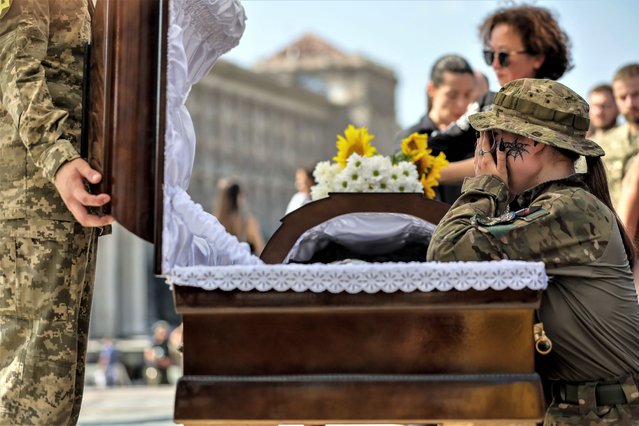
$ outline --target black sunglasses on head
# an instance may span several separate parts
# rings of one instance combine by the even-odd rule
[[[513,52],[503,51],[495,52],[491,50],[486,49],[482,51],[485,62],[488,66],[491,66],[493,62],[496,54],[499,63],[501,67],[507,67],[509,64],[510,55],[519,54],[526,54],[529,52],[525,51],[511,51]]]

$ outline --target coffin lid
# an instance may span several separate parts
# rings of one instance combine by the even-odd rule
[[[167,58],[166,45],[168,22],[168,0],[123,1],[119,0],[102,0],[97,2],[92,21],[92,41],[90,47],[84,99],[86,154],[92,167],[101,172],[104,180],[93,189],[97,193],[109,193],[113,199],[104,209],[104,213],[111,214],[118,223],[134,234],[155,245],[155,272],[160,273],[161,258],[163,161],[164,153],[166,67]]]

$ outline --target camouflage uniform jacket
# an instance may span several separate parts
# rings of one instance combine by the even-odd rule
[[[0,220],[19,219],[39,219],[61,221],[75,221],[53,185],[54,176],[61,165],[79,156],[84,45],[90,38],[90,20],[86,0],[14,0],[6,15],[0,18],[0,183]]]
[[[608,131],[598,138],[597,141],[604,150],[606,154],[602,159],[606,167],[611,196],[614,206],[618,204],[621,191],[622,180],[628,169],[632,158],[639,153],[639,134],[632,136],[627,123]]]
[[[427,260],[461,261],[498,260],[502,259],[543,261],[551,280],[543,296],[539,315],[553,344],[553,350],[540,371],[545,378],[577,382],[608,379],[639,373],[639,310],[632,275],[614,214],[589,191],[581,175],[573,175],[563,179],[543,183],[521,194],[516,201],[525,208],[516,212],[508,212],[508,190],[504,182],[495,176],[484,175],[465,179],[462,195],[441,220],[432,237],[427,254]]]

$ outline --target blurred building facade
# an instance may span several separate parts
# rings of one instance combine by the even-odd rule
[[[393,140],[398,130],[395,113],[395,91],[397,80],[391,69],[360,56],[345,53],[312,34],[308,34],[248,70],[221,59],[203,80],[193,87],[187,102],[195,127],[197,142],[195,161],[189,192],[194,200],[211,212],[217,181],[222,177],[233,176],[239,179],[251,210],[261,223],[266,241],[276,229],[289,200],[294,192],[294,176],[296,168],[332,158],[336,152],[336,135],[342,133],[349,123],[367,127],[376,137],[373,143],[381,153],[394,152]],[[148,333],[152,322],[158,319],[175,320],[169,287],[152,274],[152,247],[116,225],[112,236],[101,237],[90,335],[120,337]]]
[[[297,168],[332,158],[336,152],[336,135],[342,133],[349,123],[367,127],[376,137],[373,143],[381,153],[392,153],[395,135],[399,129],[395,118],[395,91],[397,80],[392,70],[360,56],[346,54],[312,34],[307,34],[271,57],[257,63],[250,69],[244,69],[224,61],[219,61],[210,74],[193,88],[187,103],[195,124],[198,137],[196,158],[189,191],[194,200],[211,212],[216,181],[223,176],[236,176],[240,181],[252,209],[261,223],[266,239],[276,230],[288,202],[294,191],[294,173]]]

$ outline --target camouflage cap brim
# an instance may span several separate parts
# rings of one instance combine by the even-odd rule
[[[469,116],[469,122],[475,130],[482,131],[493,129],[498,129],[524,136],[536,141],[552,146],[565,149],[589,157],[597,157],[604,156],[605,152],[597,143],[582,136],[572,136],[556,130],[551,129],[545,126],[536,124],[517,116],[512,115],[499,108],[495,108],[490,111],[480,112]]]

